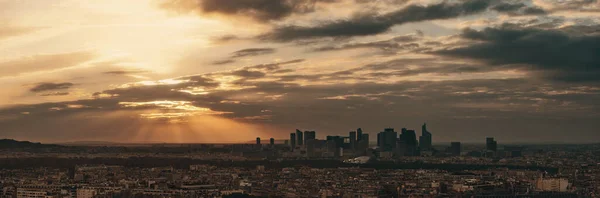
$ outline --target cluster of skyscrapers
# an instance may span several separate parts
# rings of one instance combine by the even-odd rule
[[[316,148],[320,151],[324,150],[331,153],[334,156],[341,156],[344,150],[351,150],[360,153],[365,153],[369,145],[369,134],[363,134],[362,128],[359,128],[355,131],[348,132],[348,136],[327,136],[325,140],[320,140],[316,138],[316,131],[304,131],[296,130],[296,132],[290,134],[290,139],[286,140],[286,144],[290,146],[291,150],[294,151],[299,149],[306,152],[309,156],[313,154]]]
[[[382,132],[378,133],[377,138],[377,145],[382,152],[392,152],[397,155],[408,156],[414,156],[419,155],[420,151],[428,151],[432,150],[432,134],[427,130],[426,124],[422,124],[422,133],[417,142],[417,136],[415,130],[409,130],[402,127],[400,135],[392,128],[387,128]]]
[[[339,156],[343,155],[344,151],[352,151],[356,154],[366,154],[369,147],[369,134],[363,132],[360,127],[355,131],[350,131],[347,136],[326,136],[326,140],[321,140],[317,139],[315,131],[303,131],[296,129],[295,133],[290,133],[289,140],[285,140],[285,144],[290,146],[291,152],[298,151],[306,154],[309,156],[325,152],[329,152],[332,156]],[[381,155],[398,156],[418,156],[424,153],[434,154],[439,152],[433,148],[432,143],[433,136],[431,132],[427,130],[427,125],[425,122],[421,128],[421,136],[417,137],[415,130],[411,130],[404,128],[401,129],[400,134],[392,128],[387,128],[377,134],[377,150]],[[497,150],[497,143],[491,136],[486,139],[486,152],[481,154],[487,156],[493,156]],[[462,147],[461,142],[451,142],[449,147],[445,150],[445,153],[456,156],[462,155]],[[274,138],[270,138],[270,146],[275,144]],[[256,144],[261,145],[260,138],[256,138]]]

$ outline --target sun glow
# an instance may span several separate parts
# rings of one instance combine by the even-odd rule
[[[182,118],[204,115],[211,115],[224,114],[229,112],[222,112],[214,111],[208,108],[194,106],[191,102],[187,101],[152,101],[148,102],[120,102],[119,105],[130,108],[148,108],[150,109],[138,115],[143,118],[152,119],[166,119],[173,122],[179,122],[183,121]]]

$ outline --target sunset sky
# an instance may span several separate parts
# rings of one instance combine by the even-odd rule
[[[286,139],[296,129],[317,131],[317,136],[344,134],[361,127],[373,137],[385,127],[417,129],[426,121],[436,142],[485,142],[485,137],[494,136],[500,142],[597,142],[600,138],[600,2],[593,0],[299,0],[0,0],[0,138],[48,142],[88,141],[189,143],[250,141],[256,137]]]

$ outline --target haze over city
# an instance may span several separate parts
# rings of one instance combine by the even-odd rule
[[[424,121],[434,136],[434,142],[484,142],[488,136],[502,143],[596,143],[600,138],[600,2],[593,0],[506,0],[370,0],[134,0],[0,0],[0,138],[56,143],[83,141],[193,143],[223,143],[252,141],[256,138],[284,140],[297,130],[318,132],[320,140],[329,135],[346,135],[360,127],[374,139],[378,133],[389,127],[419,130]]]

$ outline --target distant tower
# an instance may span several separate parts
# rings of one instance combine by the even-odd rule
[[[291,133],[290,136],[290,146],[292,150],[296,147],[296,133]]]
[[[381,149],[383,151],[390,151],[396,148],[396,144],[398,135],[397,132],[395,132],[393,128],[387,128],[383,130],[385,131],[379,133],[378,136],[378,145]]]
[[[404,130],[403,128],[403,131],[400,136],[400,142],[403,142],[405,146],[405,154],[410,155],[408,156],[413,156],[417,154],[417,147],[418,143],[417,141],[416,132],[413,130]]]
[[[369,134],[362,134],[361,137],[360,141],[358,141],[359,146],[358,150],[362,152],[366,152],[366,149],[369,148]]]
[[[261,140],[260,137],[257,137],[256,140],[256,144],[259,145],[261,144]]]
[[[451,142],[451,146],[450,148],[452,155],[456,156],[460,156],[462,151],[461,144],[460,142]]]
[[[270,138],[270,144],[272,147],[275,143],[275,139],[274,138]]]
[[[357,146],[356,141],[357,143],[357,133],[356,131],[352,131],[350,132],[349,133],[350,145],[350,149],[354,150],[354,149],[358,148],[355,146]]]
[[[486,150],[496,152],[497,150],[497,143],[494,139],[493,137],[487,137],[486,140]]]
[[[303,142],[305,145],[308,140],[312,140],[316,139],[316,132],[314,131],[305,131],[304,134],[304,142]]]
[[[426,123],[425,122],[422,126],[422,135],[423,136],[419,137],[419,143],[421,150],[431,150],[432,146],[432,135],[427,129]]]
[[[297,129],[296,131],[297,143],[298,146],[302,146],[303,144],[303,140],[304,140],[303,136],[303,132]]]
[[[362,136],[363,132],[361,128],[358,128],[357,131],[357,141],[358,141],[362,140]]]

